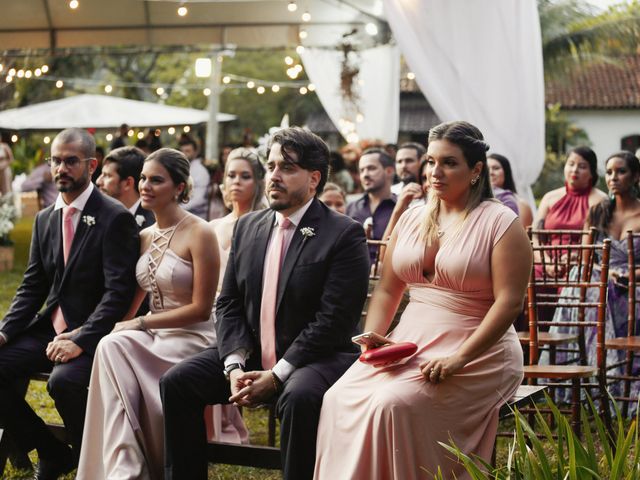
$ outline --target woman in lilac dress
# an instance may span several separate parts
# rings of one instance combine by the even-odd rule
[[[628,327],[628,291],[624,281],[628,279],[627,231],[640,232],[640,204],[638,183],[640,179],[640,162],[631,152],[619,152],[610,156],[606,163],[606,181],[611,197],[590,209],[584,228],[596,227],[597,231],[596,244],[607,238],[611,240],[610,267],[610,277],[608,285],[606,312],[606,338],[626,336]],[[577,309],[558,307],[553,317],[554,321],[577,321]],[[596,329],[589,329],[586,334],[587,358],[595,362],[596,356]],[[609,350],[607,354],[607,365],[624,359],[624,352]],[[598,294],[595,288],[586,291],[586,302],[597,301]],[[636,261],[640,263],[640,239],[634,243],[634,253]],[[586,309],[586,321],[595,321],[596,309]],[[572,288],[564,288],[561,294],[566,297],[575,296],[578,292]],[[550,332],[570,332],[572,327],[552,327]],[[566,361],[566,354],[559,352],[556,357],[558,362]],[[595,266],[592,281],[600,277],[599,269]],[[633,386],[633,395],[637,396],[640,385]],[[570,278],[574,279],[577,275],[577,269],[570,273]],[[618,386],[614,383],[613,394],[619,393]],[[639,318],[640,308],[637,308],[635,319]],[[640,271],[636,271],[634,275],[639,276]]]

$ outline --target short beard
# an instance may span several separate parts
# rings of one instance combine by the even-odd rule
[[[56,186],[59,192],[63,193],[67,193],[72,192],[83,190],[87,185],[89,177],[88,170],[78,179],[76,180],[70,177],[66,177],[69,181],[68,185],[63,185],[58,183],[58,178],[56,178]]]
[[[401,182],[405,185],[409,184],[410,183],[418,183],[418,179],[417,179],[416,175],[415,175],[411,173],[406,173],[405,175],[401,177]]]
[[[280,211],[288,209],[294,206],[302,205],[305,199],[305,195],[303,189],[298,191],[292,192],[289,195],[288,201],[276,200],[272,200],[269,196],[268,198],[269,204],[271,209],[275,211]]]

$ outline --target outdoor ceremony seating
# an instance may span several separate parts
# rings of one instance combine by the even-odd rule
[[[527,290],[529,333],[529,362],[524,368],[524,376],[532,386],[539,380],[545,380],[545,385],[552,387],[570,387],[571,391],[570,411],[571,425],[576,433],[580,435],[580,405],[582,388],[587,389],[588,393],[596,392],[601,401],[601,408],[605,415],[605,421],[608,425],[608,399],[606,395],[606,383],[602,367],[604,363],[604,328],[609,264],[610,240],[606,240],[601,244],[596,245],[579,243],[532,245],[534,252],[534,262]],[[539,326],[553,326],[560,327],[570,327],[577,332],[580,353],[578,365],[554,364],[542,365],[538,363],[540,354]],[[577,313],[576,320],[566,321],[552,321],[539,318],[540,307],[575,309]],[[587,357],[585,350],[585,332],[589,329],[596,330],[598,347],[597,363]],[[550,288],[557,289],[562,287],[577,290],[577,296],[559,295],[546,293]],[[601,252],[599,278],[592,278],[594,263],[597,254]],[[597,289],[597,299],[593,301],[586,301],[586,293],[589,288]],[[595,321],[587,320],[586,309],[596,309]],[[577,267],[571,275],[567,274],[565,278],[558,275],[563,269],[565,273],[570,272],[573,266]],[[594,383],[587,383],[588,379],[595,379]]]
[[[626,358],[618,363],[606,365],[606,381],[620,382],[623,386],[621,395],[614,395],[614,400],[621,402],[623,415],[627,416],[630,404],[635,404],[638,400],[637,395],[631,395],[633,382],[640,382],[640,375],[634,372],[633,366],[640,353],[640,336],[637,331],[636,307],[638,303],[637,289],[638,285],[635,274],[636,266],[634,240],[640,238],[640,233],[633,233],[630,229],[627,233],[627,243],[629,276],[628,287],[628,315],[627,336],[605,339],[604,346],[605,350],[615,350],[624,352]],[[623,374],[610,373],[608,371],[619,367],[623,367]],[[605,353],[603,359],[607,358]]]

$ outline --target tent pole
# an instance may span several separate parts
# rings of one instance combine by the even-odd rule
[[[211,92],[208,105],[209,119],[207,126],[206,143],[206,150],[205,161],[211,161],[218,162],[218,130],[219,132],[217,117],[219,110],[221,88],[220,84],[222,68],[222,52],[216,52],[212,56],[211,62],[212,66],[212,70],[210,78],[210,87]]]

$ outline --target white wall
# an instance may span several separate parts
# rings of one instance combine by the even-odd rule
[[[578,126],[585,130],[592,144],[593,149],[597,155],[599,163],[599,170],[604,172],[604,162],[609,155],[621,149],[621,139],[629,135],[640,134],[640,110],[567,110],[566,113],[569,119]]]

